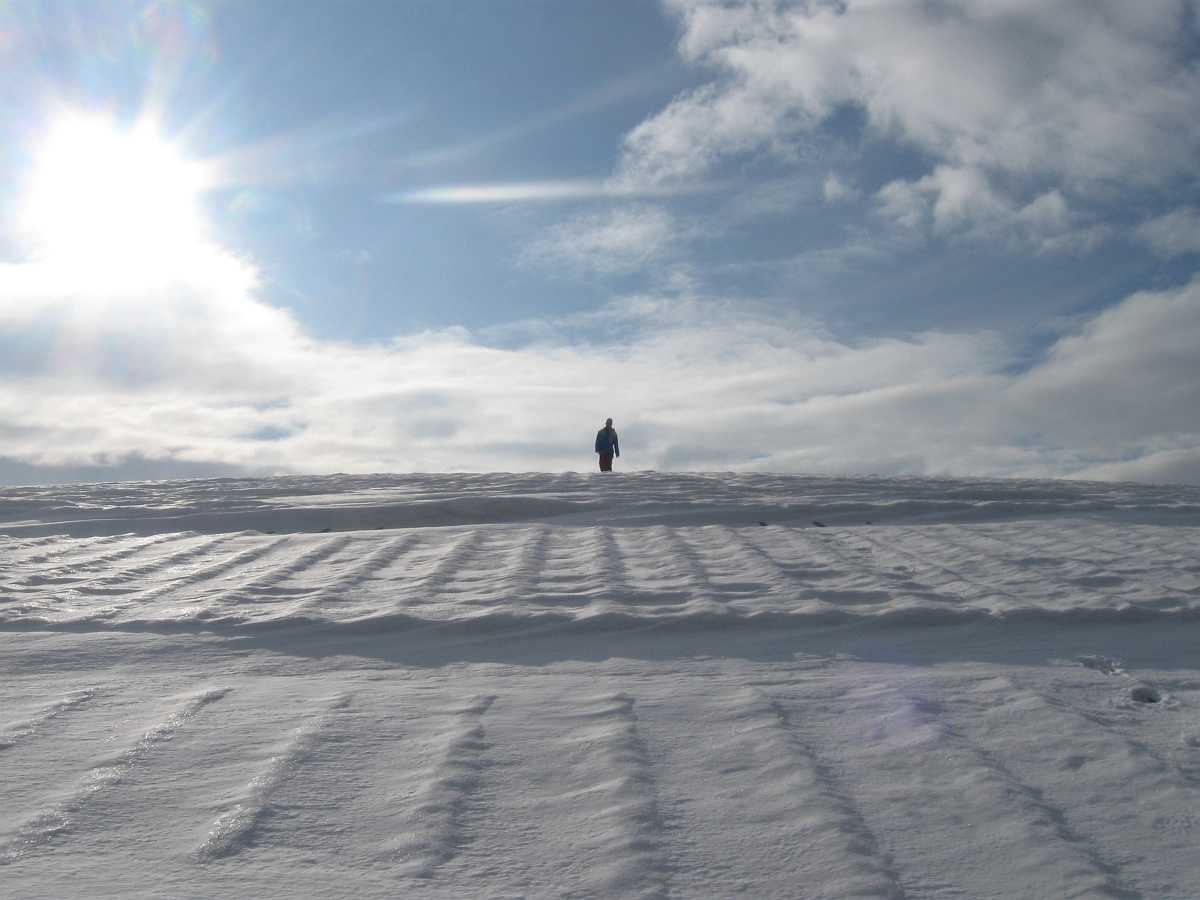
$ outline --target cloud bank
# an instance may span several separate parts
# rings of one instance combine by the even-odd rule
[[[680,97],[628,134],[617,181],[646,185],[693,179],[731,162],[765,155],[785,164],[803,161],[815,135],[850,109],[862,120],[860,139],[903,146],[926,162],[927,175],[892,179],[876,192],[881,213],[896,221],[942,233],[964,231],[989,240],[1006,237],[1037,243],[1086,227],[1090,207],[1122,196],[1159,191],[1195,174],[1200,141],[1200,72],[1194,64],[1197,13],[1189,0],[1053,0],[895,0],[715,3],[705,0],[667,0],[684,25],[679,50],[688,60],[717,72],[717,79]]]
[[[502,346],[460,329],[411,335],[369,347],[314,340],[287,313],[256,300],[259,279],[253,266],[209,246],[186,278],[112,293],[89,290],[86,270],[67,275],[35,263],[0,267],[0,328],[6,344],[0,391],[0,425],[6,459],[30,466],[115,465],[133,459],[252,472],[511,470],[589,470],[591,436],[608,415],[617,421],[629,469],[698,469],[1099,477],[1198,482],[1200,474],[1200,281],[1178,290],[1136,293],[1053,345],[1033,366],[1015,373],[1013,350],[995,335],[944,332],[843,344],[800,322],[786,323],[716,298],[687,295],[627,297],[584,317],[509,327]]]
[[[366,345],[316,340],[288,312],[264,303],[256,265],[213,246],[181,242],[178,256],[153,258],[133,245],[115,273],[88,269],[113,260],[52,258],[0,267],[0,473],[103,466],[114,472],[327,472],[592,469],[591,436],[608,415],[621,431],[625,468],[1091,477],[1200,482],[1200,283],[1129,295],[1067,333],[1033,359],[1005,336],[966,329],[841,341],[798,317],[699,286],[705,260],[686,255],[688,243],[736,243],[745,219],[782,217],[803,202],[860,213],[847,246],[811,245],[842,265],[875,222],[903,249],[934,237],[1047,253],[1091,247],[1117,231],[1166,260],[1200,251],[1200,218],[1188,188],[1200,174],[1200,92],[1195,5],[1184,0],[869,0],[721,3],[669,0],[681,23],[680,52],[712,77],[627,133],[613,177],[604,183],[449,190],[421,196],[428,202],[523,202],[575,194],[598,204],[543,226],[515,257],[518,264],[585,279],[652,273],[655,290],[618,297],[594,313],[474,332],[453,327]],[[657,202],[717,184],[746,187],[708,218]],[[873,145],[907,161],[907,172],[853,161]]]

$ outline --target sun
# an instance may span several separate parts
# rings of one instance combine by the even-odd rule
[[[181,266],[200,243],[196,201],[203,186],[202,167],[185,159],[145,124],[123,133],[102,120],[74,118],[60,122],[50,133],[40,153],[27,197],[24,221],[39,248],[42,263],[69,267],[112,284],[143,282],[147,277],[168,274],[172,266]]]

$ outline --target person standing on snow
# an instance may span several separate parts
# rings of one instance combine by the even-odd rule
[[[608,418],[605,427],[598,432],[595,445],[595,452],[599,454],[599,466],[601,472],[612,472],[612,463],[614,456],[620,457],[618,438],[616,432],[612,425],[612,419]]]

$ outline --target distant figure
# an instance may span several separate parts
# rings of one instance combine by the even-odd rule
[[[612,426],[613,419],[608,418],[604,428],[599,431],[596,438],[595,450],[599,455],[599,466],[601,472],[611,472],[614,455],[618,457],[620,456],[617,432]]]

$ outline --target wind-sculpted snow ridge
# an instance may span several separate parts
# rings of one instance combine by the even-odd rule
[[[693,708],[703,711],[693,727],[708,737],[693,763],[704,779],[705,791],[696,797],[689,816],[711,830],[751,831],[754,836],[718,873],[689,871],[678,879],[685,893],[727,896],[737,891],[737,881],[762,879],[763,872],[785,868],[797,884],[806,885],[804,896],[814,898],[884,898],[898,900],[906,895],[900,876],[843,779],[832,767],[833,754],[818,756],[800,723],[812,717],[810,710],[800,717],[788,714],[781,704],[754,686],[709,695]]]
[[[1138,897],[1121,876],[1118,853],[1110,856],[1089,842],[1073,825],[1069,810],[1058,808],[1042,791],[1022,780],[1023,768],[1008,767],[997,752],[982,746],[957,726],[940,698],[923,686],[862,682],[825,689],[846,713],[847,726],[841,740],[853,740],[853,749],[837,748],[838,756],[874,773],[872,779],[855,787],[861,802],[877,810],[902,810],[916,829],[914,855],[906,876],[916,884],[932,884],[938,872],[956,869],[967,882],[984,884],[993,857],[964,859],[950,849],[950,841],[983,823],[993,853],[1007,860],[1006,878],[1016,896],[1041,896],[1045,884],[1065,886],[1064,896]],[[947,819],[943,810],[955,807],[955,818]],[[895,833],[895,826],[887,822],[886,832]]]
[[[20,721],[0,725],[0,751],[12,748],[18,741],[35,733],[49,722],[64,713],[70,711],[95,698],[97,692],[93,689],[82,689],[69,692],[58,700],[43,708],[33,715]]]
[[[5,898],[378,897],[644,900],[1054,897],[1169,900],[1200,894],[1200,491],[1190,488],[1024,481],[629,474],[614,475],[340,476],[0,490],[0,891]]]
[[[1169,524],[1200,524],[1200,487],[1055,481],[855,476],[799,476],[752,474],[676,474],[635,472],[611,475],[551,474],[302,476],[12,488],[0,489],[0,533],[28,540],[42,535],[67,534],[78,537],[133,533],[148,535],[186,531],[222,533],[246,530],[280,533],[341,531],[499,523],[549,519],[567,523],[622,524],[751,525],[763,519],[771,524],[809,525],[814,518],[829,526],[895,523],[967,523],[1055,517],[1092,517]]]
[[[396,840],[394,851],[398,874],[424,879],[431,878],[439,867],[451,859],[465,839],[462,822],[464,808],[477,788],[484,765],[483,754],[487,747],[482,718],[496,699],[494,695],[475,697],[463,708],[453,713],[454,723],[445,736],[445,743],[429,771],[423,773],[423,784],[410,812],[405,829]]]
[[[697,637],[678,627],[567,637],[533,629],[513,642],[435,631],[331,637],[330,625],[276,630],[260,641],[235,628],[231,635],[71,629],[0,633],[0,707],[16,743],[0,754],[0,895],[17,900],[57,897],[108,898],[382,897],[631,900],[751,897],[766,900],[1061,897],[1166,900],[1197,896],[1200,781],[1200,684],[1195,623],[1169,618],[1135,625],[1046,628],[992,626],[724,632]],[[479,573],[502,547],[512,550],[493,577],[505,592],[528,590],[549,561],[599,556],[595,578],[641,579],[620,529],[589,530],[579,545],[559,545],[553,526],[533,525],[516,534],[443,534],[437,543],[350,544],[313,562],[325,587],[341,585],[340,553],[380,576],[415,553],[431,584],[464,587],[430,550],[439,547]],[[764,560],[795,559],[756,542],[727,544],[720,529],[682,535],[648,528],[647,555],[686,543],[667,568],[683,593],[714,583],[746,597],[754,580],[784,589]],[[1091,560],[1119,545],[1090,533],[1036,536],[1060,560]],[[338,538],[322,534],[251,561],[258,577]],[[322,596],[286,581],[270,589],[302,605]],[[834,554],[804,559],[816,571],[841,565]],[[918,554],[927,559],[936,546],[920,528]]]
[[[328,704],[327,709],[312,721],[297,729],[282,751],[271,758],[261,773],[252,778],[227,811],[221,814],[212,824],[205,839],[194,853],[196,861],[203,864],[237,854],[249,845],[261,820],[268,814],[271,796],[287,778],[291,777],[312,751],[333,712],[346,708],[350,702],[350,697],[338,697]]]
[[[116,756],[93,767],[62,798],[52,802],[20,824],[0,844],[0,865],[11,864],[32,849],[67,831],[71,825],[74,814],[92,797],[121,783],[124,776],[158,745],[167,741],[204,707],[221,699],[228,693],[228,689],[212,689],[193,696],[179,709],[151,728],[133,745]]]
[[[584,880],[588,895],[600,897],[663,898],[669,896],[669,882],[663,842],[663,824],[658,808],[651,758],[639,733],[635,698],[625,693],[584,699],[572,717],[577,724],[563,750],[581,787],[562,797],[585,815],[588,838],[581,850],[597,861]]]
[[[474,634],[490,632],[623,630],[628,628],[689,629],[811,627],[853,624],[946,625],[995,621],[1056,621],[1075,624],[1200,619],[1200,528],[1084,520],[1064,529],[1058,521],[1031,521],[965,525],[837,527],[511,524],[306,535],[233,534],[219,539],[186,536],[167,542],[141,538],[61,539],[53,555],[30,554],[23,543],[12,550],[0,584],[0,628],[198,630],[301,627],[353,634],[431,628]]]

